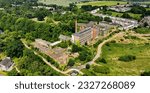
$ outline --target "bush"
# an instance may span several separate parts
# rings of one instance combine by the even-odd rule
[[[73,54],[74,52],[78,52],[82,50],[82,48],[74,44],[72,46],[72,50]]]
[[[136,59],[136,56],[130,55],[127,55],[119,57],[119,59],[117,60],[127,62],[132,61]]]
[[[111,18],[110,17],[106,17],[105,16],[104,21],[108,22],[112,22]]]
[[[69,59],[69,61],[67,65],[68,66],[74,66],[75,62],[73,59]]]
[[[90,65],[88,64],[86,64],[86,69],[90,69]]]
[[[133,18],[127,13],[122,13],[124,14],[120,17],[127,18]]]
[[[141,73],[141,76],[150,76],[150,69],[149,71],[145,71]]]
[[[68,46],[67,42],[63,42],[65,41],[61,42],[58,46],[62,48],[67,48]]]
[[[95,61],[98,63],[100,62],[106,64],[108,62],[103,58],[99,58]]]
[[[110,69],[108,67],[104,66],[94,66],[94,69],[93,70],[98,73],[106,74],[110,73]]]
[[[132,7],[133,8],[129,11],[132,13],[137,14],[143,14],[147,11],[146,10],[144,7],[140,6],[136,6]]]

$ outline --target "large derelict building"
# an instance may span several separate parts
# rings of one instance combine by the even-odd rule
[[[78,44],[78,43],[82,45],[89,44],[90,44],[91,40],[95,39],[97,35],[98,34],[96,29],[95,28],[87,27],[89,28],[84,28],[86,29],[79,31],[81,32],[77,32],[72,35],[72,42],[76,44]]]

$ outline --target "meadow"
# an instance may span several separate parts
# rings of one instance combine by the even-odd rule
[[[49,4],[54,4],[62,6],[69,6],[69,3],[72,3],[77,1],[79,0],[39,0],[40,3]]]
[[[109,66],[111,70],[111,73],[108,75],[140,75],[141,71],[145,70],[146,69],[150,69],[150,44],[145,45],[139,44],[126,44],[112,43],[114,44],[109,44],[109,46],[105,45],[103,48],[103,50],[102,57],[106,59],[108,63],[107,64],[108,68]],[[118,61],[118,59],[120,56],[124,56],[125,55],[132,55],[136,56],[136,60],[130,62],[126,62]]]
[[[79,3],[76,5],[79,7],[83,6],[81,5],[86,5],[99,6],[106,6],[104,5],[110,6],[117,5],[117,3],[122,4],[127,4],[127,2],[119,1],[93,1],[93,2]]]
[[[100,10],[98,13],[108,14],[108,15],[116,17],[121,17],[123,14],[124,13],[112,11],[107,10],[109,11],[105,12],[104,12]],[[138,14],[128,13],[132,18],[136,20],[140,20],[141,18],[141,14]]]
[[[105,59],[106,61],[106,63],[98,62],[100,61],[96,62],[98,64],[96,65],[92,65],[90,69],[82,69],[82,73],[83,72],[86,74],[84,75],[93,76],[93,75],[100,76],[140,76],[142,72],[146,70],[150,70],[150,43],[148,43],[148,41],[143,40],[137,37],[131,36],[127,36],[123,38],[125,39],[126,40],[121,40],[122,38],[116,38],[115,41],[117,42],[111,42],[106,44],[102,47],[102,51],[101,58]],[[122,56],[126,56],[127,55],[131,55],[136,56],[136,59],[132,61],[126,62],[117,60]],[[98,73],[94,71],[94,70],[97,65],[97,69],[104,68],[104,67],[109,68],[110,72],[106,74],[104,73]]]

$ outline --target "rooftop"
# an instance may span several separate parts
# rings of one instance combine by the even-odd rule
[[[0,62],[0,64],[6,67],[7,67],[13,64],[13,63],[10,58],[11,57],[6,57],[5,59]]]
[[[83,30],[79,32],[72,34],[76,36],[81,36],[82,34],[86,32],[91,31],[91,27],[87,27],[89,28],[86,28]]]

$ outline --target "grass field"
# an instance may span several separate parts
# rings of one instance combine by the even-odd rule
[[[6,76],[8,74],[5,72],[0,71],[0,75]]]
[[[107,14],[111,13],[112,15],[111,16],[117,17],[116,16],[120,17],[124,14],[122,13],[111,11],[107,11],[106,14],[109,13]],[[141,18],[141,14],[138,14],[128,13],[132,18],[136,20],[140,20]],[[103,11],[99,11],[99,13],[103,13]]]
[[[106,59],[107,63],[108,64],[106,64],[99,62],[98,63],[100,68],[104,66],[106,66],[110,69],[110,73],[107,74],[97,73],[93,70],[94,68],[92,65],[91,68],[87,70],[88,69],[82,69],[82,70],[86,75],[91,76],[95,75],[100,76],[138,76],[145,70],[150,69],[150,42],[149,44],[146,42],[149,42],[142,39],[129,36],[127,36],[125,40],[121,41],[121,38],[123,37],[119,37],[114,40],[118,41],[115,43],[111,43],[107,44],[102,47],[102,54],[101,58],[102,58]],[[136,60],[131,61],[127,62],[119,61],[118,58],[126,55],[132,55],[136,56]]]
[[[108,63],[107,66],[109,66],[111,70],[111,73],[108,75],[140,75],[140,73],[141,71],[146,69],[150,69],[150,44],[148,45],[142,45],[138,44],[140,45],[130,44],[111,44],[108,46],[105,45],[103,48],[103,52],[102,54],[103,58],[107,59]],[[136,60],[129,62],[124,62],[118,61],[118,59],[120,56],[124,56],[125,55],[134,55],[138,58]]]
[[[146,1],[148,2],[142,2],[142,4],[150,4],[150,1]]]
[[[39,0],[40,3],[49,4],[54,4],[64,6],[68,6],[70,2],[71,3],[78,1],[79,0]]]
[[[110,6],[117,5],[117,3],[123,4],[127,4],[127,2],[119,1],[95,1],[91,2],[81,3],[77,4],[78,7],[80,7],[83,5],[87,5],[98,6],[106,6],[104,5]]]
[[[146,10],[150,10],[150,8],[146,8]]]

